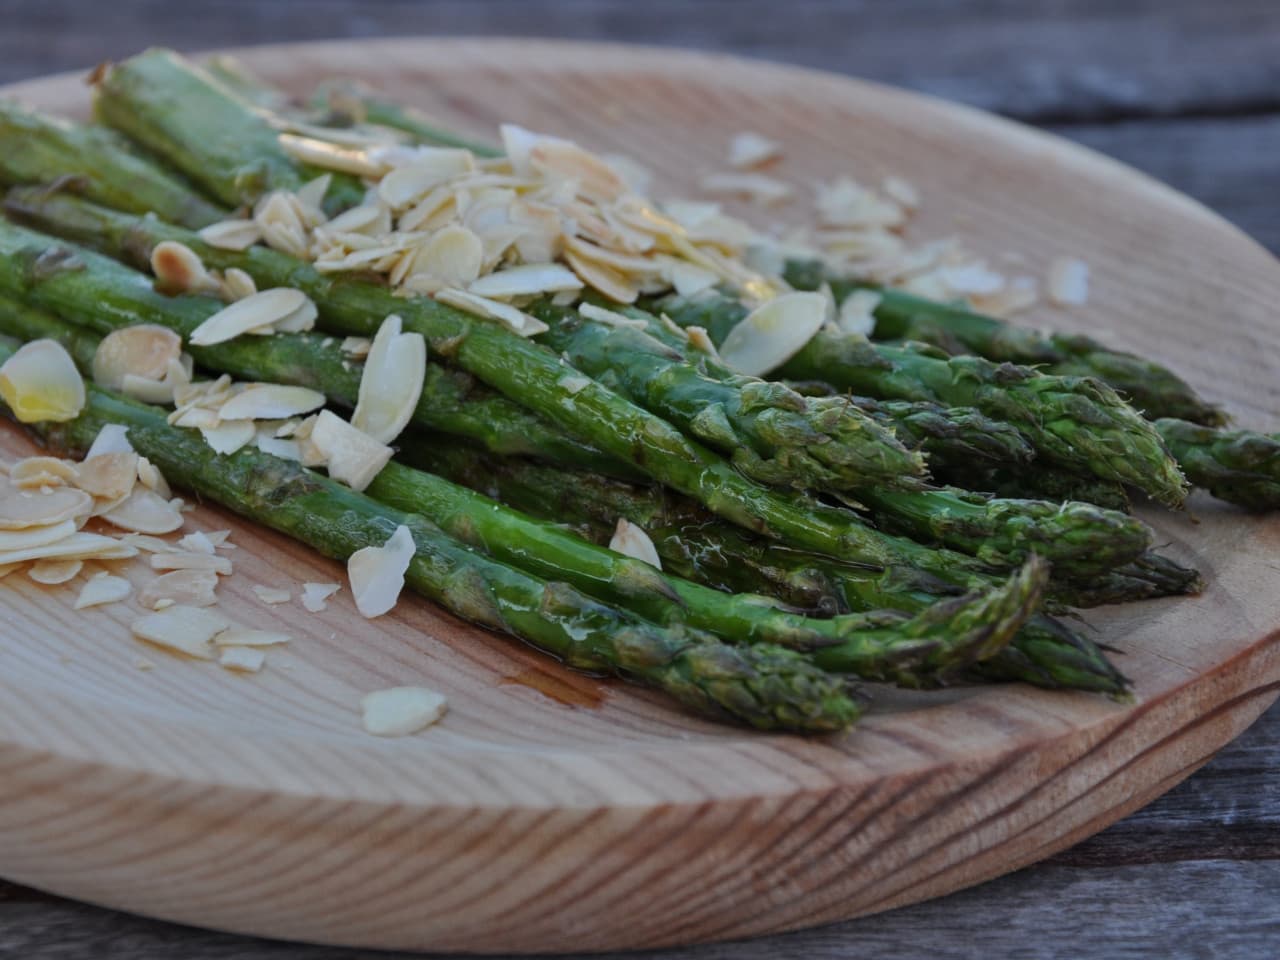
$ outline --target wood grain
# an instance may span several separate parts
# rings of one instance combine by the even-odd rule
[[[5,600],[19,630],[6,638],[0,692],[0,871],[19,881],[91,901],[213,927],[336,943],[441,950],[605,950],[733,938],[821,923],[940,895],[1052,855],[1145,803],[1193,771],[1275,699],[1280,679],[1275,556],[1280,527],[1196,501],[1197,525],[1187,517],[1152,517],[1174,553],[1203,567],[1213,584],[1202,599],[1116,609],[1091,617],[1138,683],[1135,706],[1019,688],[965,691],[942,697],[881,697],[866,724],[846,737],[815,741],[747,735],[674,714],[655,697],[608,685],[598,710],[570,707],[521,684],[502,683],[539,663],[532,653],[412,602],[371,628],[340,599],[321,617],[255,605],[249,584],[341,579],[341,571],[209,507],[194,514],[199,525],[236,527],[238,572],[223,592],[246,616],[287,625],[300,639],[260,678],[232,678],[207,665],[166,660],[152,673],[134,671],[123,609],[70,615],[71,588],[51,592],[20,581]],[[281,48],[248,53],[250,65],[297,89],[339,69],[391,87],[475,131],[506,117],[640,155],[677,191],[718,160],[730,133],[749,125],[789,144],[783,174],[802,182],[851,170],[869,178],[898,169],[926,194],[922,234],[961,229],[981,250],[1014,252],[1040,266],[1061,252],[1083,254],[1095,266],[1092,310],[1037,319],[1094,330],[1162,355],[1250,423],[1276,417],[1279,270],[1272,256],[1208,211],[1122,166],[1054,140],[963,109],[804,71],[643,50],[459,41]],[[376,742],[358,733],[354,704],[372,687],[420,680],[449,694],[454,709],[440,728],[412,741]],[[84,89],[67,78],[17,87],[19,96],[69,111],[83,110]]]

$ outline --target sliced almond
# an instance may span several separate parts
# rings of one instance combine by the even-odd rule
[[[456,148],[435,148],[425,147],[420,149],[412,162],[393,169],[382,178],[378,185],[378,196],[393,209],[401,209],[411,206],[445,180],[474,169],[474,158],[470,151]]]
[[[291,598],[291,593],[287,590],[279,588],[273,588],[262,585],[255,584],[251,588],[260,601],[269,605],[274,605],[288,602]]]
[[[369,338],[361,337],[346,337],[341,343],[340,348],[344,354],[356,359],[359,359],[367,356],[372,346],[372,342]]]
[[[223,275],[223,290],[230,300],[236,301],[245,299],[258,292],[256,284],[252,277],[244,271],[238,268],[228,268]]]
[[[32,527],[42,527],[89,514],[93,504],[92,497],[80,490],[67,487],[52,488],[48,493],[22,490],[5,481],[0,481],[0,530],[22,530]]]
[[[195,531],[179,539],[177,546],[180,550],[212,556],[215,555],[215,541],[202,531]]]
[[[15,486],[21,489],[37,489],[44,486],[58,486],[68,483],[74,485],[79,473],[77,465],[69,461],[47,456],[27,457],[13,465],[9,471],[9,480]]]
[[[86,455],[86,461],[100,454],[122,452],[132,452],[133,449],[128,439],[127,428],[120,424],[108,423],[101,428]]]
[[[222,646],[218,651],[218,659],[219,665],[226,669],[240,672],[259,673],[265,664],[266,656],[262,650],[248,647]]]
[[[238,219],[214,223],[200,230],[197,235],[210,246],[220,249],[242,251],[261,241],[261,228],[251,219]]]
[[[1061,306],[1076,306],[1083,305],[1088,301],[1089,287],[1089,265],[1081,260],[1073,258],[1057,258],[1050,265],[1047,289],[1049,299],[1055,304]]]
[[[75,610],[117,602],[126,599],[132,590],[131,582],[123,578],[106,574],[100,574],[88,580],[82,588],[74,606]]]
[[[117,527],[140,533],[156,535],[168,533],[181,528],[184,522],[182,515],[172,504],[151,490],[136,486],[126,499],[113,509],[102,515],[103,519]]]
[[[357,610],[366,618],[374,618],[387,612],[395,606],[404,584],[404,575],[416,551],[416,546],[409,528],[401,524],[384,545],[377,547],[365,547],[353,553],[348,562],[348,575]]]
[[[256,432],[253,422],[249,420],[230,420],[211,427],[201,427],[200,430],[205,443],[218,454],[230,456],[254,440]]]
[[[580,315],[585,318],[606,324],[610,326],[643,330],[648,328],[648,321],[638,317],[633,317],[589,303],[583,303],[578,310]]]
[[[581,375],[569,375],[560,378],[556,384],[571,395],[575,395],[592,384],[592,379]]]
[[[311,412],[325,405],[325,395],[317,391],[302,387],[277,384],[251,384],[222,404],[218,411],[218,417],[222,420],[248,420],[283,419]]]
[[[57,542],[77,533],[77,524],[75,519],[66,519],[61,522],[15,530],[7,529],[0,529],[0,553],[4,553],[38,547]]]
[[[263,647],[284,644],[290,642],[290,636],[282,633],[249,628],[237,625],[233,625],[213,638],[214,646]]]
[[[699,187],[706,192],[716,194],[725,194],[742,197],[754,202],[765,204],[781,203],[791,197],[794,191],[790,184],[772,177],[756,173],[726,173],[707,174],[699,182]]]
[[[596,202],[610,202],[619,199],[628,189],[622,177],[601,158],[571,142],[543,136],[534,142],[528,153],[528,160],[531,170],[547,178],[572,183],[577,195]]]
[[[578,276],[588,285],[610,299],[620,303],[633,303],[639,295],[639,289],[628,277],[616,269],[593,260],[588,259],[568,249],[565,253],[565,260]]]
[[[160,612],[147,615],[131,623],[131,631],[136,637],[166,649],[200,659],[213,660],[217,656],[210,640],[230,625],[225,618],[208,610],[182,605],[174,605]]]
[[[484,247],[479,235],[466,227],[454,224],[441,229],[419,248],[409,267],[410,274],[430,279],[427,287],[441,288],[461,286],[471,283],[479,276],[484,258]],[[418,284],[419,292],[431,292],[422,285]]]
[[[726,364],[750,376],[762,376],[782,365],[804,347],[825,322],[828,306],[826,298],[818,293],[801,292],[782,295],[756,308],[731,330],[720,346],[720,356]]]
[[[296,441],[259,435],[256,440],[256,446],[262,452],[281,459],[296,462],[303,462],[303,456],[300,443]]]
[[[344,147],[316,138],[284,133],[279,135],[280,146],[295,159],[307,164],[329,170],[348,173],[358,176],[378,178],[387,170],[387,163],[377,159],[366,149]]]
[[[320,413],[308,439],[324,458],[330,477],[358,491],[363,491],[389,461],[393,453],[391,448],[369,436],[329,411],[325,410]]]
[[[150,553],[163,553],[172,552],[175,548],[172,543],[153,536],[137,533],[128,533],[120,538],[124,542],[128,543],[138,548],[138,550]]]
[[[468,292],[476,295],[501,299],[519,296],[528,296],[582,289],[583,283],[573,272],[558,264],[544,263],[518,266],[497,271],[479,279],[469,285]]]
[[[0,552],[0,564],[5,564],[44,559],[124,559],[137,555],[137,548],[114,538],[82,532],[76,533],[48,544],[9,551]]]
[[[609,545],[609,549],[633,558],[643,561],[661,569],[661,560],[651,539],[641,527],[631,523],[624,518],[619,518]]]
[[[34,562],[28,569],[28,577],[35,582],[46,585],[58,585],[69,581],[79,574],[83,567],[83,561],[77,558],[44,559]]]
[[[677,293],[681,296],[692,296],[704,290],[714,286],[720,281],[720,277],[715,272],[700,266],[682,261],[680,261],[670,267],[670,280]]]
[[[154,491],[159,495],[167,499],[171,498],[172,494],[168,483],[157,467],[145,457],[139,457],[137,475],[139,481],[146,487]]]
[[[80,465],[80,475],[76,483],[77,487],[96,498],[104,500],[113,500],[129,495],[136,482],[140,457],[131,451],[100,454],[88,458]]]
[[[83,409],[86,397],[84,382],[71,357],[63,346],[54,340],[43,339],[26,343],[11,355],[0,367],[0,396],[12,411],[14,417],[23,423],[64,422],[76,418]]]
[[[152,609],[156,609],[175,604],[200,607],[212,606],[217,602],[215,591],[218,585],[218,575],[211,570],[178,570],[161,575],[140,590],[138,600],[142,606]]]
[[[437,300],[476,316],[496,320],[512,332],[524,337],[532,337],[547,331],[549,327],[543,322],[508,304],[475,295],[456,288],[447,288],[439,291],[434,295]]]
[[[153,569],[162,571],[177,570],[207,570],[223,576],[230,576],[232,572],[232,563],[227,557],[182,551],[153,554],[150,559],[150,565]]]
[[[844,332],[869,336],[873,333],[876,323],[874,312],[883,299],[881,294],[872,290],[855,290],[840,304],[836,322],[838,327]]]
[[[318,310],[313,301],[307,299],[301,306],[284,317],[276,321],[273,326],[274,331],[280,333],[299,333],[311,331],[315,326],[315,322],[318,316]]]
[[[199,256],[187,246],[179,242],[166,240],[159,243],[152,249],[150,260],[151,269],[156,278],[158,290],[170,294],[217,292],[219,285],[217,280],[209,274]]]
[[[747,169],[761,165],[778,157],[781,152],[781,144],[753,132],[743,132],[735,135],[730,142],[728,156],[729,165],[738,169]]]
[[[303,584],[303,592],[301,598],[301,602],[304,608],[310,612],[315,613],[324,611],[327,607],[327,599],[339,591],[342,587],[337,583],[322,583],[308,582]]]
[[[441,694],[422,687],[398,687],[370,693],[362,699],[362,724],[365,731],[372,735],[386,737],[397,737],[410,735],[418,732],[441,720],[447,709],[447,699]]]
[[[391,314],[380,326],[362,372],[357,402],[351,421],[352,425],[378,442],[388,444],[396,439],[411,419],[421,395],[426,373],[426,344],[421,334],[401,332],[401,318]]]
[[[275,288],[259,292],[229,305],[206,319],[190,336],[190,344],[203,346],[226,342],[257,328],[270,326],[305,308],[310,301],[302,291],[289,288]]]

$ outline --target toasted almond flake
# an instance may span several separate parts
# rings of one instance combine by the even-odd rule
[[[623,274],[614,268],[583,257],[572,251],[566,251],[565,258],[569,265],[585,283],[605,296],[619,303],[633,303],[639,294],[638,288]]]
[[[300,307],[274,323],[272,329],[278,333],[298,333],[307,332],[314,329],[316,320],[318,316],[318,310],[313,301],[307,299]]]
[[[213,638],[213,645],[218,646],[247,647],[261,647],[285,644],[292,639],[289,635],[281,633],[250,628],[237,625],[233,625]]]
[[[682,261],[678,261],[670,267],[670,280],[677,293],[681,296],[692,296],[719,283],[721,278],[714,272],[703,267]]]
[[[151,490],[136,486],[126,499],[113,509],[102,515],[103,519],[117,527],[140,533],[158,535],[172,532],[183,527],[183,516],[172,504]]]
[[[79,473],[77,466],[70,461],[46,456],[35,456],[19,461],[10,468],[9,479],[14,486],[25,489],[38,488],[44,486],[58,486],[68,482],[74,485]]]
[[[323,406],[325,402],[325,396],[317,391],[302,387],[276,384],[250,384],[228,400],[218,409],[217,416],[222,420],[244,420],[283,419],[311,412]]]
[[[590,378],[580,375],[567,375],[559,379],[558,384],[561,388],[571,395],[575,395],[582,390],[589,386],[592,382]]]
[[[524,337],[532,337],[547,331],[549,327],[541,321],[508,304],[475,295],[456,288],[446,288],[434,293],[435,299],[476,316],[500,322],[510,331]]]
[[[266,654],[261,650],[247,647],[223,646],[218,650],[218,663],[225,669],[238,672],[253,673],[260,672],[265,664]]]
[[[0,552],[0,564],[5,564],[44,559],[124,559],[137,555],[137,548],[116,539],[95,534],[79,532],[48,544],[9,551]]]
[[[83,566],[83,560],[75,558],[67,559],[39,559],[28,568],[28,577],[35,582],[46,585],[58,585],[69,581],[79,574]]]
[[[0,485],[0,530],[19,530],[59,523],[65,520],[87,515],[93,504],[92,497],[80,490],[66,487],[51,488],[48,493],[21,490],[4,480]]]
[[[589,303],[582,303],[577,310],[582,317],[616,327],[629,328],[644,330],[648,328],[648,321],[638,317],[633,317]]]
[[[132,584],[127,579],[103,573],[93,577],[84,584],[74,604],[74,609],[78,610],[94,606],[118,602],[127,598],[132,590]]]
[[[356,551],[348,560],[348,575],[357,610],[365,617],[371,619],[386,613],[394,607],[404,584],[404,575],[416,551],[414,540],[407,526],[400,525],[383,546],[369,546]]]
[[[200,407],[193,407],[181,412],[177,411],[169,417],[171,425],[190,429],[211,429],[217,427],[220,423],[217,412]]]
[[[984,262],[974,262],[961,265],[951,265],[938,268],[936,272],[939,279],[954,295],[988,295],[996,292],[1003,288],[1006,282],[1003,275],[990,269]]]
[[[204,440],[208,446],[220,455],[232,455],[255,439],[256,432],[253,422],[249,420],[234,420],[221,423],[214,427],[204,427],[200,428]]]
[[[294,196],[298,202],[308,213],[308,219],[313,223],[324,222],[323,203],[333,179],[331,174],[326,173],[313,179],[297,190]]]
[[[447,700],[443,695],[429,689],[418,687],[397,687],[371,693],[362,698],[362,722],[364,730],[371,735],[385,737],[400,737],[420,732],[440,720],[447,710]]]
[[[119,538],[124,542],[134,546],[141,551],[152,553],[162,553],[171,552],[176,548],[169,542],[150,535],[135,533],[129,533]]]
[[[574,290],[562,291],[553,295],[550,302],[553,306],[562,307],[570,306],[577,302],[580,295],[580,291]]]
[[[699,182],[699,187],[705,192],[740,196],[752,201],[765,204],[774,204],[788,199],[794,192],[791,185],[772,177],[755,173],[726,173],[707,174]]]
[[[296,462],[302,462],[303,456],[300,443],[296,441],[259,435],[256,441],[256,446],[262,452],[276,457],[280,459]]]
[[[473,282],[468,288],[468,292],[482,296],[500,298],[535,295],[582,289],[583,283],[573,272],[557,263],[521,265],[494,272]]]
[[[288,602],[291,598],[291,593],[287,590],[255,584],[251,588],[259,600],[265,604],[274,605]]]
[[[10,529],[0,529],[0,553],[4,553],[38,547],[64,540],[77,532],[77,522],[73,519],[67,519],[60,522],[14,530]]]
[[[367,149],[345,148],[323,140],[283,133],[278,136],[281,147],[293,158],[309,165],[339,172],[349,173],[357,176],[378,178],[387,170],[387,164],[375,158]]]
[[[72,359],[63,346],[54,340],[43,339],[29,342],[20,347],[0,367],[0,396],[10,408],[15,418],[24,423],[63,422],[73,419],[83,410],[86,394],[83,380]]]
[[[426,346],[424,338],[418,333],[403,334],[401,317],[390,314],[380,326],[362,372],[357,402],[351,421],[352,425],[378,442],[388,444],[396,439],[412,417],[422,392],[426,368]]]
[[[325,229],[334,233],[359,232],[375,224],[381,213],[380,208],[375,204],[367,203],[348,209],[327,223]]]
[[[609,549],[633,558],[643,561],[661,569],[661,562],[653,542],[644,530],[637,525],[631,523],[624,518],[619,518],[609,545]]]
[[[389,461],[393,453],[391,448],[369,436],[329,411],[324,409],[319,415],[309,437],[310,442],[324,458],[330,477],[358,491],[363,491]]]
[[[195,531],[180,538],[176,545],[179,549],[193,553],[207,554],[211,556],[215,554],[215,543],[204,531]]]
[[[126,373],[123,377],[120,392],[131,398],[147,403],[158,405],[166,405],[172,402],[174,385],[166,380],[153,380]]]
[[[174,571],[163,574],[142,588],[138,596],[139,603],[144,607],[157,610],[176,604],[200,607],[212,606],[217,602],[215,591],[218,585],[218,575],[210,570],[187,570]]]
[[[801,292],[782,295],[756,308],[735,326],[725,338],[720,347],[721,358],[726,364],[750,376],[762,376],[782,365],[799,351],[817,332],[826,320],[828,305],[826,297],[818,293]]]
[[[892,199],[880,196],[849,178],[841,178],[831,183],[816,185],[816,200],[820,225],[840,227],[896,227],[904,223],[906,218],[902,205]]]
[[[227,299],[235,301],[244,299],[258,292],[256,284],[252,277],[242,269],[233,267],[226,270],[223,275],[223,292]]]
[[[1078,306],[1087,303],[1089,291],[1089,268],[1087,263],[1077,258],[1056,258],[1050,265],[1047,286],[1048,297],[1057,306]]]
[[[128,495],[132,490],[136,481],[140,459],[137,454],[130,452],[99,454],[88,458],[81,464],[76,486],[97,499],[114,500]]]
[[[884,298],[876,290],[854,290],[840,305],[836,322],[838,327],[844,332],[869,336],[873,333],[876,323],[874,312]]]
[[[576,195],[600,203],[616,201],[628,190],[622,177],[598,156],[569,141],[542,136],[534,142],[528,151],[528,162],[532,172],[541,174],[549,180],[572,183]]]
[[[366,357],[371,349],[372,345],[372,341],[368,338],[362,337],[346,337],[342,342],[340,348],[342,352],[355,359]]]
[[[232,562],[226,557],[194,552],[180,551],[153,554],[150,559],[150,566],[157,571],[182,570],[208,570],[220,575],[229,576],[232,572]]]
[[[338,592],[342,587],[337,583],[325,583],[305,582],[303,586],[303,592],[301,596],[301,602],[304,608],[310,612],[315,613],[324,611],[327,607],[327,599]]]
[[[138,461],[137,475],[139,481],[146,487],[154,491],[159,495],[167,499],[172,496],[168,483],[159,470],[146,457],[140,457]]]
[[[778,157],[781,152],[781,144],[753,132],[742,132],[735,135],[729,143],[728,162],[730,166],[739,169],[747,169],[761,165]]]
[[[157,282],[157,288],[168,294],[216,292],[219,286],[217,280],[211,276],[198,255],[188,247],[180,242],[166,240],[159,243],[151,250],[150,265]]]
[[[224,617],[205,609],[182,605],[174,605],[162,611],[144,616],[133,622],[130,629],[134,636],[157,646],[203,660],[215,660],[216,653],[211,643],[211,639],[230,625]]]
[[[209,246],[225,250],[242,251],[261,241],[261,228],[251,219],[234,219],[212,224],[200,230],[197,235]]]
[[[908,210],[915,210],[919,205],[919,194],[913,184],[899,176],[889,176],[882,182],[882,190],[889,197]]]
[[[301,291],[290,288],[274,288],[259,292],[229,305],[206,319],[189,337],[191,345],[206,346],[228,341],[259,327],[266,327],[286,319],[299,310],[303,310],[310,301]]]
[[[690,344],[693,348],[715,360],[720,360],[718,351],[705,328],[695,325],[687,328],[685,332]]]
[[[470,151],[456,148],[435,148],[425,147],[420,149],[413,162],[394,168],[381,179],[377,187],[380,199],[394,209],[403,209],[416,203],[444,180],[474,170],[474,158]]]
[[[100,454],[122,452],[132,452],[133,449],[128,439],[126,427],[119,424],[107,423],[100,429],[86,455],[86,461]]]
[[[470,283],[478,277],[483,264],[484,248],[482,240],[476,233],[464,226],[455,224],[443,228],[433,235],[416,253],[409,268],[411,276],[425,277],[429,280],[428,287],[442,288],[462,286]],[[420,288],[420,292],[430,292],[430,290]]]

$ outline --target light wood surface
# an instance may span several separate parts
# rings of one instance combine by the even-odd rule
[[[601,950],[739,937],[820,923],[933,897],[1036,861],[1090,834],[1176,784],[1274,701],[1280,681],[1276,593],[1280,523],[1246,518],[1198,498],[1190,516],[1151,515],[1173,553],[1202,567],[1212,584],[1203,598],[1098,611],[1089,617],[1138,683],[1135,706],[1017,687],[929,696],[880,696],[869,720],[845,737],[822,740],[756,736],[682,717],[651,695],[570,675],[509,641],[473,630],[416,601],[370,625],[340,596],[323,615],[258,604],[249,587],[342,579],[342,570],[209,507],[194,514],[196,526],[235,528],[237,572],[221,591],[238,616],[287,626],[299,639],[259,677],[241,678],[141,649],[127,634],[125,609],[72,613],[75,590],[7,580],[0,691],[0,874],[68,896],[206,926],[323,942],[439,950]],[[1171,362],[1248,424],[1261,425],[1278,403],[1280,269],[1271,256],[1211,213],[1137,173],[1061,142],[964,109],[873,86],[787,68],[648,50],[516,42],[437,41],[298,46],[246,52],[250,66],[297,91],[336,71],[364,77],[478,133],[507,118],[641,157],[675,195],[718,164],[731,133],[754,128],[788,144],[780,174],[801,183],[849,172],[871,180],[892,169],[917,183],[926,199],[919,235],[961,231],[979,250],[1015,252],[1041,268],[1056,254],[1083,255],[1094,267],[1090,310],[1035,319],[1095,331]],[[360,733],[356,705],[370,688],[420,682],[449,694],[452,711],[441,726],[413,740],[377,741]],[[11,87],[18,96],[48,108],[83,114],[86,93],[76,77]],[[21,452],[25,442],[5,431],[6,452]],[[133,667],[140,654],[158,663],[147,673]]]

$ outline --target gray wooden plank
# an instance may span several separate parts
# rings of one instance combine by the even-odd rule
[[[165,44],[187,49],[287,40],[420,34],[523,35],[654,43],[717,50],[797,63],[902,85],[1023,118],[1057,120],[1158,114],[1257,111],[1280,108],[1280,5],[1271,0],[1026,0],[787,0],[645,0],[327,0],[210,0],[193,5],[151,0],[6,0],[0,42],[0,82],[93,65],[103,59],[126,56],[145,44]]]
[[[1105,871],[1057,865],[1025,871],[935,901],[851,922],[752,941],[625,954],[596,954],[597,960],[838,960],[891,956],[896,960],[960,960],[977,957],[1015,957],[1019,960],[1071,960],[1082,957],[1133,960],[1152,957],[1215,960],[1273,960],[1280,937],[1280,861],[1254,862],[1200,861],[1167,865],[1122,867]],[[67,958],[102,960],[347,960],[408,960],[409,955],[338,949],[241,937],[151,921],[89,906],[58,902],[10,904],[0,900],[0,959]],[[437,954],[437,960],[462,960]]]

